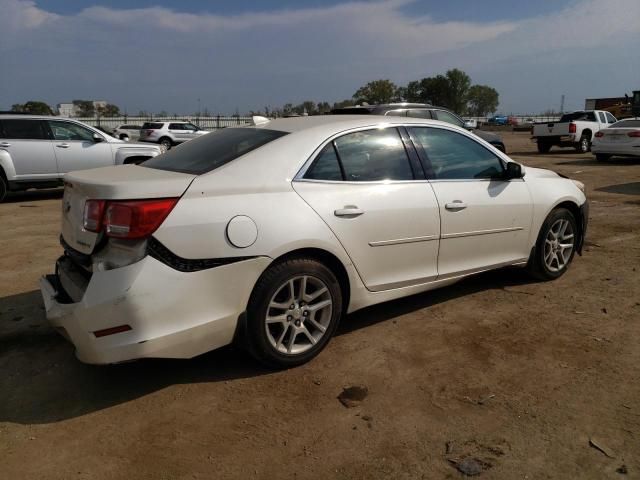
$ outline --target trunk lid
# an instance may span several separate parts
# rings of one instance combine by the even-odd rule
[[[179,197],[184,193],[196,176],[188,174],[174,172],[142,167],[135,165],[123,165],[73,172],[65,175],[64,180],[65,185],[62,206],[62,237],[67,244],[74,249],[84,254],[91,254],[105,233],[96,233],[88,231],[83,228],[83,218],[85,202],[90,199],[111,200],[125,200]]]

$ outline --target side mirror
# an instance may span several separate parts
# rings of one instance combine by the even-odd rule
[[[522,170],[522,166],[520,164],[513,162],[508,162],[506,166],[506,170],[504,176],[505,179],[507,180],[523,178],[524,174]]]
[[[94,133],[93,138],[94,143],[99,143],[104,141],[106,139],[100,135],[96,133]]]

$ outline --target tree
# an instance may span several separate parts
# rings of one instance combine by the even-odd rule
[[[394,83],[387,79],[381,79],[379,80],[375,80],[358,89],[353,96],[357,103],[364,103],[373,104],[388,103],[397,100],[398,94],[398,88]]]
[[[424,78],[418,81],[414,81],[409,83],[406,88],[405,99],[410,102],[425,103],[441,106],[448,106],[449,96],[449,83],[446,77],[442,75]]]
[[[331,109],[331,105],[327,102],[319,102],[317,105],[317,112],[318,114],[322,114],[329,113]]]
[[[94,116],[95,112],[94,105],[92,101],[82,100],[73,100],[72,102],[76,108],[78,113],[78,116],[83,117],[90,117]]]
[[[461,115],[465,114],[467,105],[467,101],[471,80],[469,76],[464,72],[458,69],[453,69],[446,72],[446,79],[448,83],[447,95],[448,97],[445,106],[457,113]]]
[[[341,101],[335,102],[333,104],[332,109],[336,109],[354,106],[354,101],[352,100],[346,99]]]
[[[104,107],[96,107],[95,112],[99,115],[103,117],[117,117],[120,113],[120,109],[118,106],[111,103],[107,103]],[[83,116],[85,115],[80,115]]]
[[[16,104],[12,105],[11,111],[16,112],[21,112],[28,113],[36,115],[52,115],[54,114],[52,110],[49,105],[44,102],[40,101],[28,101],[24,104]]]
[[[496,111],[499,103],[499,94],[494,88],[484,85],[475,85],[470,87],[468,94],[468,110],[473,116],[480,117]]]

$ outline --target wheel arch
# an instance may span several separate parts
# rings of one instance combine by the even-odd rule
[[[283,254],[273,260],[272,265],[291,258],[297,258],[302,257],[315,259],[327,266],[334,274],[338,280],[343,298],[343,311],[346,312],[348,308],[351,294],[351,285],[348,273],[342,261],[334,254],[324,249],[313,247],[295,249]]]
[[[580,206],[576,202],[572,200],[563,200],[552,207],[547,213],[544,218],[546,219],[551,212],[555,210],[560,208],[564,208],[570,211],[574,217],[578,230],[578,242],[576,246],[576,252],[581,255],[584,242],[585,227],[586,227],[581,210]]]
[[[581,136],[587,136],[589,140],[589,142],[591,142],[593,138],[593,133],[591,129],[590,128],[586,128],[584,129],[583,130]]]

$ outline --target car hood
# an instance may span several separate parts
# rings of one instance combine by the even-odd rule
[[[502,138],[498,135],[494,133],[476,129],[472,131],[474,132],[473,133],[482,139],[489,143],[503,143]]]
[[[559,177],[568,178],[553,171],[545,169],[537,168],[527,166],[523,166],[527,177],[542,178],[557,178]]]

